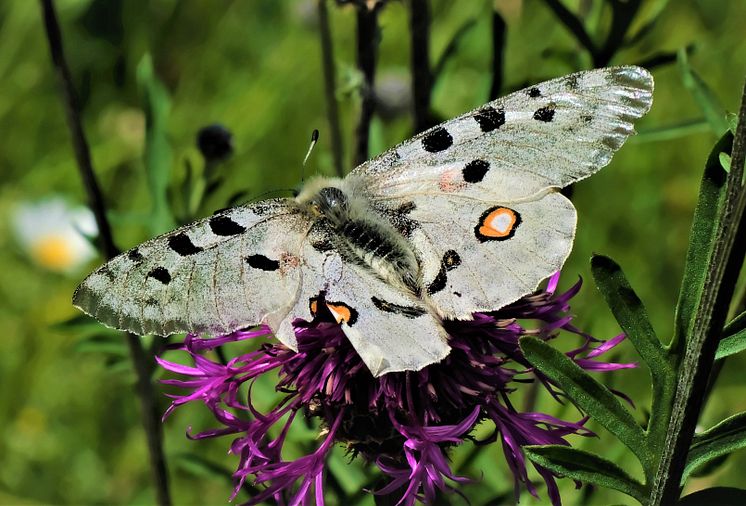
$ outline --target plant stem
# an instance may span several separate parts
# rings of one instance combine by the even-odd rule
[[[430,114],[430,107],[432,87],[433,82],[429,59],[430,14],[428,0],[409,0],[409,25],[411,48],[412,85],[414,112],[414,129],[416,134],[433,126]]]
[[[580,20],[559,0],[544,0],[547,5],[567,28],[573,33],[580,44],[594,56],[597,52],[596,46]]]
[[[337,177],[344,177],[343,148],[336,92],[336,77],[333,47],[326,0],[317,0],[318,14],[322,56],[322,63],[324,78],[325,99],[327,107],[327,116],[329,124],[333,161]]]
[[[80,106],[64,54],[62,36],[53,0],[40,0],[43,18],[52,61],[61,84],[68,125],[78,167],[99,231],[99,240],[105,256],[110,259],[119,253],[114,243],[110,225],[106,216],[104,200],[92,166],[89,146],[84,132],[80,115]],[[166,506],[171,504],[168,486],[168,476],[162,446],[162,436],[160,420],[150,378],[150,368],[140,338],[127,332],[126,336],[137,379],[136,390],[141,402],[141,420],[146,434],[153,480],[159,505]]]
[[[504,75],[504,53],[507,31],[507,26],[503,17],[494,6],[493,8],[492,17],[492,80],[490,89],[489,100],[494,100],[500,96],[503,87]]]
[[[369,156],[369,146],[370,126],[375,109],[374,85],[378,38],[378,15],[379,3],[369,8],[364,1],[356,5],[357,13],[356,55],[357,65],[363,76],[363,82],[361,86],[361,108],[359,122],[356,131],[356,142],[354,164],[358,165],[366,161]]]
[[[697,420],[700,413],[719,338],[726,319],[729,304],[746,251],[746,240],[739,233],[743,228],[742,220],[746,203],[746,193],[743,187],[744,162],[746,158],[746,88],[745,84],[741,101],[738,126],[731,155],[731,170],[727,177],[725,195],[713,240],[714,247],[705,276],[705,283],[686,343],[683,359],[679,363],[680,376],[674,397],[671,416],[668,423],[665,442],[659,450],[661,455],[658,468],[652,484],[649,502],[651,506],[675,503],[679,497],[681,478]]]
[[[54,6],[53,0],[41,0],[45,30],[50,49],[51,58],[61,85],[63,96],[68,126],[71,132],[71,139],[75,156],[89,201],[89,206],[94,214],[99,230],[98,240],[106,258],[112,258],[119,253],[113,242],[110,226],[106,217],[104,200],[93,171],[89,148],[80,117],[80,104],[73,85],[71,75],[64,54],[61,31]]]

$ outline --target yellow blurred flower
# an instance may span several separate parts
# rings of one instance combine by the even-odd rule
[[[55,198],[35,203],[23,203],[17,209],[12,219],[16,237],[20,245],[26,250],[33,262],[42,267],[55,272],[71,272],[87,262],[96,255],[96,251],[85,236],[96,236],[97,228],[94,217],[90,210],[84,207],[71,207],[62,198]]]

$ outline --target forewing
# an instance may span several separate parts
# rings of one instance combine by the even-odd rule
[[[109,326],[139,334],[168,335],[181,332],[222,334],[267,321],[276,312],[284,314],[295,301],[300,284],[299,253],[310,223],[291,200],[277,199],[229,209],[146,242],[108,262],[86,278],[77,289],[72,302],[85,312]]]
[[[576,214],[572,203],[558,192],[550,192],[537,200],[511,204],[485,203],[444,196],[432,198],[427,207],[416,208],[408,215],[417,225],[411,233],[410,239],[421,259],[425,295],[443,316],[451,318],[470,318],[473,312],[494,310],[504,306],[533,291],[541,281],[560,269],[571,250],[576,224]]]
[[[639,67],[627,66],[581,72],[549,81],[511,94],[420,134],[355,169],[351,174],[372,199],[385,200],[451,193],[466,198],[495,202],[511,202],[530,199],[551,188],[562,187],[591,175],[609,162],[613,154],[633,132],[633,123],[648,111],[652,102],[653,80],[647,71]]]
[[[328,309],[336,316],[342,325],[342,330],[374,376],[396,371],[417,370],[443,359],[450,351],[440,320],[425,307],[422,301],[395,288],[379,279],[365,266],[344,260],[336,250],[328,247],[329,237],[322,227],[315,227],[304,244],[302,254],[304,263],[301,269],[302,284],[296,304],[288,313],[293,316],[310,318],[312,305],[323,289]],[[278,318],[276,322],[276,337],[292,348],[296,350],[296,338],[289,318]]]

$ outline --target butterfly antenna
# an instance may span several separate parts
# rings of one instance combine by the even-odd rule
[[[319,129],[314,129],[312,133],[311,140],[308,150],[303,161],[302,168],[302,174],[301,181],[304,181],[304,171],[306,163],[310,156],[319,138]]]

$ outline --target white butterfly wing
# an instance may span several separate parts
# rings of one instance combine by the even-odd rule
[[[589,176],[608,164],[613,154],[634,131],[633,123],[648,111],[652,102],[653,80],[647,71],[638,67],[613,67],[572,74],[513,93],[420,134],[356,168],[350,175],[362,179],[372,198],[380,200],[448,193],[483,201],[508,202],[537,195],[549,188],[560,188]]]
[[[418,135],[354,170],[350,176],[354,186],[387,215],[408,223],[405,229],[421,260],[425,290],[442,315],[449,317],[468,317],[472,312],[497,309],[534,290],[543,279],[560,269],[570,251],[575,231],[575,210],[569,201],[555,190],[593,174],[609,162],[614,152],[634,133],[633,123],[650,109],[653,87],[652,75],[639,67],[617,67],[577,73],[518,91]]]
[[[108,262],[88,276],[77,289],[73,297],[73,304],[108,326],[140,334],[168,335],[181,332],[221,334],[269,320],[276,312],[284,315],[295,302],[300,285],[300,248],[310,226],[308,218],[300,213],[292,201],[276,199],[230,209],[146,242]]]
[[[422,274],[425,281],[424,292],[442,315],[452,318],[470,318],[472,313],[497,309],[533,291],[541,280],[560,269],[570,253],[576,224],[576,212],[571,202],[560,193],[552,192],[537,200],[509,205],[484,203],[447,196],[431,197],[427,206],[416,208],[408,215],[420,225],[412,232],[411,241],[422,257]]]
[[[320,291],[324,290],[327,307],[342,325],[342,330],[371,372],[376,377],[390,372],[420,369],[443,359],[450,351],[443,328],[438,317],[428,311],[422,301],[395,288],[374,276],[368,269],[346,260],[335,249],[321,248],[319,244],[328,244],[326,233],[320,227],[311,232],[303,247],[302,287],[294,307],[289,311],[289,315],[299,317],[310,314],[309,308],[316,303]],[[276,337],[291,348],[298,349],[290,318],[275,322]]]

